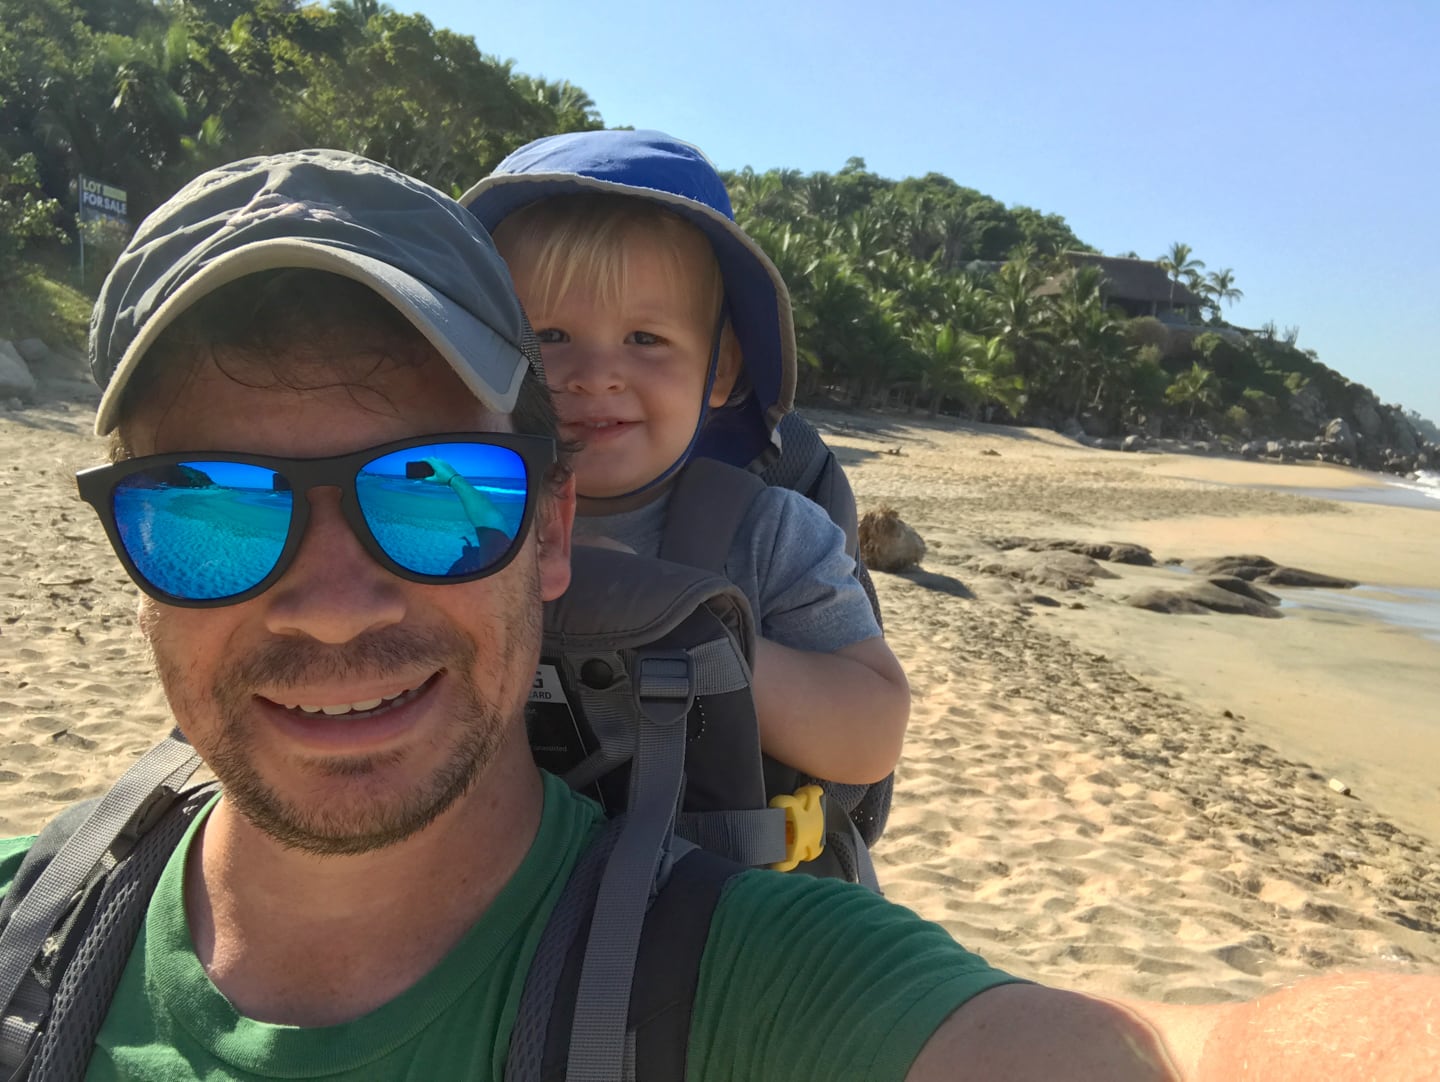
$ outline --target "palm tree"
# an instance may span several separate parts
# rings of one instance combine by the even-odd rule
[[[1039,391],[1038,379],[1041,374],[1042,352],[1050,337],[1047,321],[1050,306],[1048,299],[1034,295],[1043,278],[1030,261],[1030,252],[1022,251],[1004,264],[990,281],[994,308],[995,329],[1014,359],[1019,375],[1032,396]]]
[[[1221,304],[1243,299],[1244,292],[1234,286],[1234,275],[1232,269],[1226,268],[1220,271],[1212,272],[1206,278],[1206,291],[1213,299],[1217,314]]]
[[[1187,245],[1178,241],[1173,243],[1169,251],[1160,257],[1157,261],[1161,267],[1171,278],[1170,302],[1173,308],[1174,298],[1174,287],[1182,277],[1193,278],[1205,265],[1203,261],[1192,258],[1192,249]]]
[[[1212,408],[1218,404],[1219,396],[1214,373],[1198,363],[1194,363],[1190,370],[1177,375],[1165,392],[1165,399],[1173,405],[1188,405],[1187,416],[1193,419],[1198,407]]]

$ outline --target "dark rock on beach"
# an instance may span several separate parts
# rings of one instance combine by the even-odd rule
[[[1059,551],[1011,551],[994,558],[976,558],[968,565],[980,573],[1010,578],[1027,583],[1064,591],[1070,591],[1094,585],[1096,579],[1111,579],[1119,577],[1089,557],[1078,553]]]
[[[1263,556],[1253,555],[1234,555],[1199,561],[1192,565],[1195,571],[1206,576],[1222,575],[1235,577],[1250,582],[1262,582],[1270,585],[1333,588],[1351,588],[1357,585],[1355,581],[1301,569],[1282,566]]]
[[[1053,551],[1064,551],[1086,556],[1094,560],[1141,566],[1152,566],[1157,562],[1148,548],[1137,544],[1120,542],[1088,542],[1060,539],[1038,539],[1018,537],[987,538],[988,543],[1001,550],[1025,549],[1032,552]]]
[[[1173,614],[1234,614],[1265,618],[1281,618],[1277,597],[1273,603],[1245,593],[1230,585],[1206,580],[1177,589],[1151,588],[1140,591],[1128,597],[1128,605],[1158,612]]]

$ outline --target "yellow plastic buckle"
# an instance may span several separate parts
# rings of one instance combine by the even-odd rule
[[[786,858],[769,866],[775,871],[790,871],[802,861],[814,860],[823,853],[825,820],[822,802],[823,790],[819,785],[806,785],[791,795],[782,794],[771,799],[769,806],[785,810]]]

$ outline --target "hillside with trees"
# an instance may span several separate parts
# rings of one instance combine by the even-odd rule
[[[896,180],[879,177],[855,157],[836,173],[743,170],[728,177],[737,217],[778,264],[792,290],[802,360],[801,397],[1057,427],[1098,439],[1181,437],[1282,455],[1328,456],[1397,471],[1432,466],[1428,424],[1338,375],[1296,344],[1297,330],[1230,328],[1222,310],[1243,295],[1233,269],[1210,269],[1182,242],[1148,260],[1099,257],[1057,214],[1006,204],[939,174]],[[80,293],[92,293],[125,236],[103,222],[76,223],[78,179],[83,172],[126,190],[133,223],[199,171],[238,157],[309,146],[339,147],[371,156],[458,195],[514,148],[543,134],[603,127],[595,102],[576,86],[516,72],[512,63],[483,53],[474,40],[366,0],[301,5],[290,0],[0,0],[0,335],[16,337],[75,321],[84,301],[58,283],[75,277],[74,237],[84,227],[88,268]],[[1151,314],[1120,302],[1118,269],[1151,277]]]

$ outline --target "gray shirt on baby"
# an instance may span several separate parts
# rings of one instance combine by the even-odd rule
[[[844,549],[844,534],[819,506],[796,491],[772,485],[758,494],[736,534],[725,562],[724,574],[749,600],[759,636],[778,644],[809,652],[828,653],[881,634],[866,594],[854,576],[854,562]],[[579,542],[601,537],[621,542],[642,556],[658,556],[669,499],[668,494],[636,510],[610,515],[576,517],[574,535]]]

